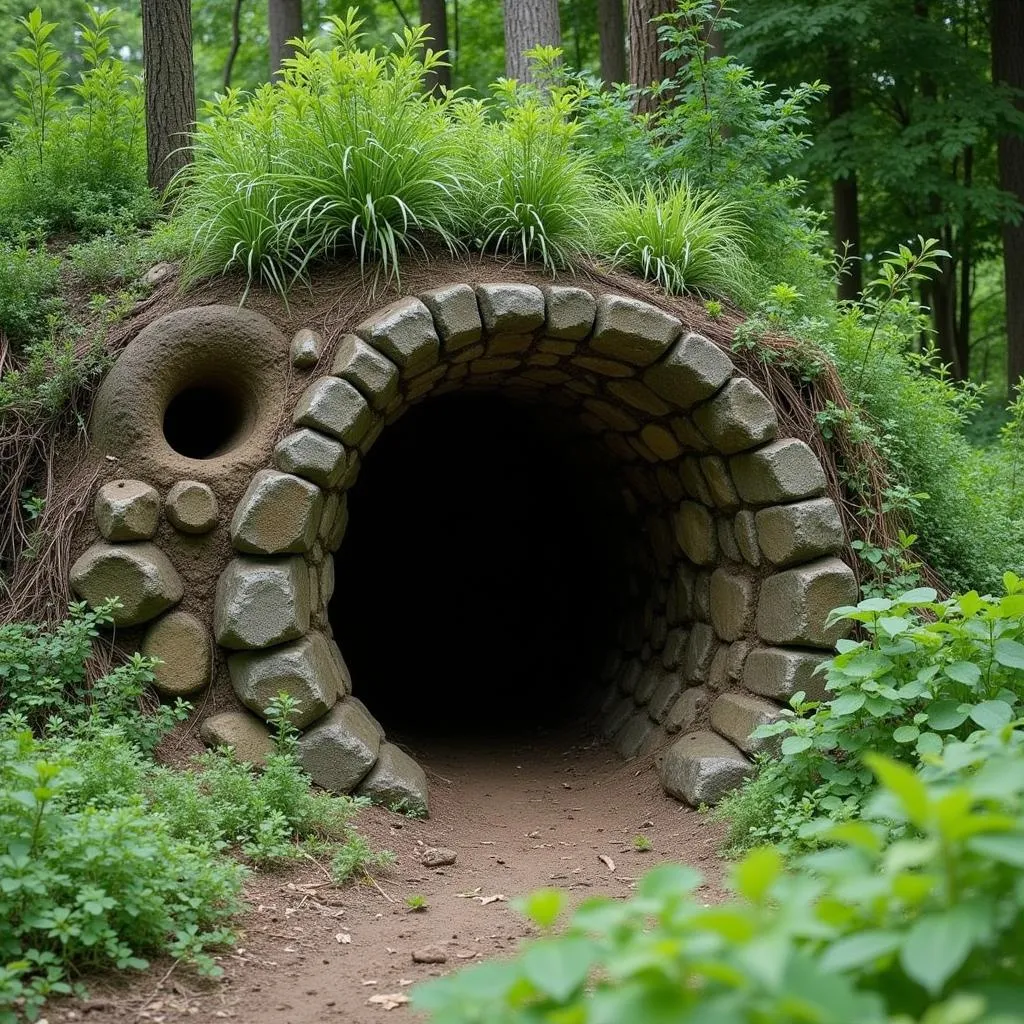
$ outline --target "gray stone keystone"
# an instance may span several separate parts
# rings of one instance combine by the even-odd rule
[[[307,632],[310,620],[308,570],[302,558],[264,558],[238,557],[229,562],[218,582],[214,610],[214,632],[218,643],[227,648],[240,650],[265,648],[298,638]]]
[[[768,644],[833,648],[837,640],[851,632],[851,624],[842,620],[827,628],[825,624],[828,614],[833,608],[855,604],[857,600],[857,584],[852,570],[838,558],[830,557],[776,573],[763,581],[759,597],[756,626],[759,636]]]
[[[733,365],[728,355],[714,343],[696,333],[688,333],[679,339],[662,361],[651,367],[644,374],[643,381],[663,398],[684,410],[714,395],[725,383],[733,373]]]
[[[328,490],[337,487],[347,467],[346,451],[343,445],[335,439],[308,428],[302,428],[281,439],[275,447],[274,457],[277,468],[286,473],[292,473]]]
[[[662,784],[667,793],[694,806],[717,804],[724,797],[744,782],[752,774],[753,766],[734,745],[709,730],[684,734],[666,751],[659,770]]]
[[[413,758],[392,743],[381,742],[376,764],[357,789],[357,795],[368,798],[375,804],[421,816],[429,816],[428,787],[425,771]]]
[[[357,389],[375,410],[382,411],[399,391],[399,369],[383,354],[356,335],[349,334],[342,337],[338,345],[331,371],[333,375],[347,381]]]
[[[119,598],[121,606],[112,613],[112,625],[119,627],[133,626],[150,621],[180,601],[184,593],[184,582],[163,551],[150,542],[111,544],[105,541],[98,541],[89,547],[73,564],[69,574],[71,586],[75,593],[93,609],[110,598]]]
[[[294,425],[315,428],[336,438],[350,446],[357,446],[372,425],[373,416],[365,400],[351,384],[336,377],[322,377],[312,383],[301,395],[293,415]]]
[[[778,566],[786,566],[840,552],[844,542],[844,534],[838,509],[833,501],[826,497],[788,505],[776,506],[762,509],[756,513],[756,524],[759,547],[768,560]]]
[[[307,369],[316,365],[320,358],[323,351],[324,339],[320,333],[310,328],[301,328],[293,337],[290,347],[290,356],[292,365],[298,369]]]
[[[337,794],[346,794],[354,790],[373,768],[379,752],[381,738],[373,722],[358,705],[349,699],[336,703],[330,713],[306,732],[299,740],[298,755],[300,763],[317,785]]]
[[[673,519],[673,524],[676,538],[685,555],[696,565],[711,565],[717,558],[717,537],[713,518],[705,505],[694,502],[682,502]]]
[[[546,334],[552,338],[578,341],[587,337],[593,328],[596,312],[596,300],[589,292],[581,288],[549,285],[542,288],[546,302]]]
[[[618,295],[604,295],[598,300],[594,329],[588,345],[595,352],[641,367],[649,366],[661,356],[678,336],[682,325],[678,319],[643,301]]]
[[[232,543],[236,550],[250,554],[298,554],[310,551],[315,541],[323,506],[323,492],[314,484],[295,475],[265,468],[256,473],[236,508],[230,527]]]
[[[155,488],[140,480],[120,479],[104,484],[97,492],[94,504],[94,518],[102,536],[111,542],[125,542],[151,539],[156,535],[160,511],[160,497]]]
[[[720,735],[729,740],[745,753],[751,756],[761,752],[769,752],[778,747],[778,738],[754,739],[751,734],[760,726],[776,721],[783,713],[779,706],[754,695],[738,692],[728,692],[720,695],[711,707],[710,725]]]
[[[214,493],[208,485],[199,481],[185,480],[173,484],[166,496],[165,507],[167,518],[174,528],[180,532],[192,535],[206,534],[216,526],[219,516],[218,502]]]
[[[546,312],[544,294],[534,285],[493,283],[476,285],[476,294],[485,330],[491,335],[500,334],[521,334],[533,332],[544,324]]]
[[[177,610],[164,615],[149,626],[139,649],[144,656],[158,658],[160,662],[154,669],[153,686],[161,695],[171,697],[188,696],[202,689],[210,683],[212,656],[210,635],[207,626],[195,616],[187,612]]]
[[[451,284],[426,291],[419,296],[431,313],[444,351],[449,354],[479,341],[482,335],[482,322],[475,292],[468,284]]]
[[[299,703],[291,723],[300,730],[320,718],[333,706],[344,686],[326,636],[318,632],[313,632],[295,641],[264,651],[244,652],[228,656],[227,663],[232,685],[239,699],[251,710],[265,718],[270,703],[280,693],[286,693]]]
[[[435,329],[433,317],[425,304],[417,298],[407,297],[392,303],[356,327],[353,332],[383,353],[406,374],[412,376],[430,368],[438,362],[440,343]]]
[[[831,652],[793,649],[778,647],[764,647],[753,650],[748,656],[743,666],[742,684],[748,691],[786,704],[798,692],[804,692],[808,701],[822,701],[826,695],[826,674],[822,672],[815,674],[818,668],[832,657]]]
[[[722,641],[730,642],[738,640],[748,632],[754,618],[756,603],[756,584],[751,578],[720,566],[710,577],[710,615],[716,633]]]
[[[687,732],[693,730],[709,704],[713,696],[710,690],[705,686],[696,686],[683,691],[672,706],[665,720],[664,725],[667,732],[671,734],[682,731]]]
[[[732,476],[743,501],[758,505],[778,504],[823,495],[826,489],[826,478],[819,461],[807,444],[797,439],[790,438],[773,442],[757,450],[734,456],[730,461]]]
[[[778,422],[774,408],[764,394],[746,378],[736,377],[729,381],[714,398],[694,410],[693,419],[699,430],[718,451],[731,455],[771,440],[777,436]]]
[[[210,748],[231,747],[238,761],[258,767],[264,766],[268,756],[274,751],[274,741],[265,723],[255,716],[245,711],[227,711],[210,716],[203,721],[200,727],[200,738]]]

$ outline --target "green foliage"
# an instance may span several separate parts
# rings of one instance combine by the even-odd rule
[[[4,232],[78,230],[86,233],[101,232],[114,226],[135,224],[151,217],[155,207],[145,181],[145,138],[140,80],[115,54],[113,38],[117,11],[90,8],[86,22],[78,26],[77,62],[81,68],[73,84],[67,83],[69,63],[51,40],[57,24],[45,21],[38,7],[20,21],[24,31],[23,43],[12,54],[20,76],[14,90],[19,105],[6,150],[0,153],[0,222]]]
[[[429,905],[425,897],[420,894],[414,894],[405,898],[405,904],[408,912],[413,913],[424,912],[428,909]]]
[[[24,244],[11,244],[0,239],[0,334],[15,346],[21,346],[47,333],[49,320],[60,309],[60,303],[55,294],[59,283],[59,260],[39,249],[33,249]]]
[[[787,872],[779,851],[765,846],[752,851],[733,869],[733,902],[706,904],[693,895],[701,876],[689,867],[663,865],[644,876],[630,900],[592,899],[583,903],[558,935],[550,932],[566,905],[566,898],[552,889],[533,894],[519,906],[548,935],[527,944],[514,959],[484,964],[416,988],[413,1002],[437,1024],[701,1020],[881,1024],[1017,1023],[1024,990],[1024,895],[1017,881],[1024,861],[1024,754],[1021,733],[1004,730],[979,734],[978,741],[950,745],[927,779],[878,754],[868,758],[880,790],[861,820],[831,827],[828,849],[801,859]]]
[[[355,832],[351,832],[343,845],[338,848],[332,861],[332,876],[338,883],[344,883],[366,875],[373,871],[386,870],[394,865],[397,859],[393,852],[385,850],[375,851],[365,837]]]

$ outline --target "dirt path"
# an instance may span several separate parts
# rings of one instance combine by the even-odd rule
[[[697,865],[709,879],[702,893],[713,900],[719,893],[721,868],[716,852],[720,839],[716,825],[663,795],[650,767],[624,763],[612,751],[564,735],[476,750],[438,743],[413,749],[431,774],[433,816],[424,822],[373,809],[361,816],[360,829],[380,848],[392,849],[399,859],[395,869],[377,878],[379,889],[367,884],[335,888],[318,865],[307,862],[288,871],[256,875],[247,888],[252,908],[243,921],[239,947],[221,959],[225,977],[208,983],[182,970],[162,979],[161,965],[129,983],[91,983],[92,1001],[52,1008],[48,1021],[212,1021],[231,1019],[255,1024],[311,1024],[338,1019],[351,1023],[413,1021],[413,1013],[402,1004],[389,1013],[373,996],[407,995],[412,984],[483,958],[507,954],[530,930],[506,900],[545,886],[559,886],[578,900],[596,894],[627,896],[637,876],[664,859]],[[440,846],[457,851],[456,864],[431,870],[419,862],[423,849]],[[441,954],[444,963],[414,963],[413,953]],[[632,841],[640,834],[649,838],[653,849],[638,853]],[[411,913],[405,900],[422,896],[428,909]],[[599,857],[612,858],[615,872]]]

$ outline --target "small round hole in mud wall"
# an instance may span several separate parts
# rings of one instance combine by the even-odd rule
[[[245,438],[251,426],[251,420],[244,395],[228,384],[214,381],[188,385],[178,392],[167,405],[163,420],[163,432],[168,445],[177,453],[191,459],[204,460],[220,456],[231,450]]]
[[[613,646],[628,589],[629,549],[637,527],[623,505],[616,472],[597,441],[561,416],[489,393],[441,397],[416,407],[386,430],[368,457],[350,497],[350,523],[337,559],[337,587],[328,614],[353,676],[354,690],[387,729],[404,736],[475,740],[485,736],[530,734],[539,728],[566,726],[587,720],[601,698],[600,669]]]

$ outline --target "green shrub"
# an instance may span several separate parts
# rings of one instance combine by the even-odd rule
[[[26,33],[22,44],[12,55],[18,71],[18,112],[6,150],[0,156],[0,224],[5,232],[74,230],[96,233],[149,219],[155,211],[155,202],[146,185],[146,152],[141,81],[114,54],[113,39],[116,11],[91,8],[86,23],[78,26],[80,71],[74,84],[67,84],[68,63],[48,39],[57,25],[44,21],[39,7],[20,21]]]
[[[568,899],[553,889],[534,893],[521,907],[533,923],[550,934],[527,944],[514,958],[484,964],[416,988],[413,1002],[437,1024],[503,1024],[715,1021],[769,1024],[913,1024],[1019,1024],[1024,996],[1024,891],[1018,882],[1024,856],[1024,735],[1007,727],[949,745],[927,779],[878,754],[867,757],[880,791],[861,820],[831,827],[828,849],[805,857],[786,872],[781,854],[769,846],[752,851],[734,869],[731,882],[739,898],[724,904],[704,903],[693,895],[701,876],[691,868],[666,864],[644,876],[630,900],[593,899],[580,905],[561,934],[550,933]]]
[[[4,336],[12,345],[22,346],[49,333],[49,320],[60,308],[60,301],[56,296],[60,278],[60,261],[40,249],[32,249],[24,244],[13,245],[0,239],[0,336]]]

